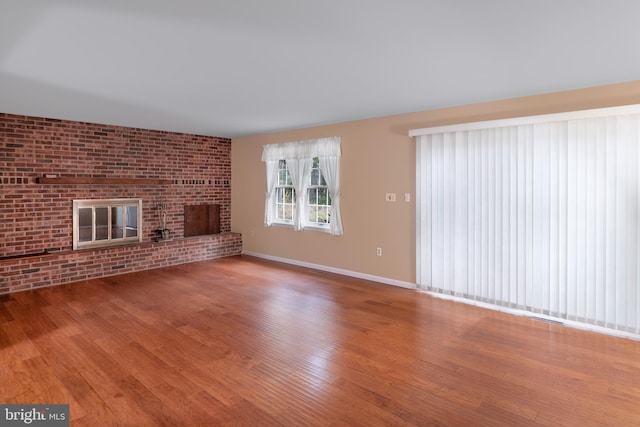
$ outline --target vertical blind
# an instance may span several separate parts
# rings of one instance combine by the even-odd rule
[[[585,118],[544,120],[544,116],[532,122],[486,124],[475,128],[413,131],[417,144],[417,285],[423,289],[633,333],[640,333],[640,149],[640,113],[618,114],[603,111]]]

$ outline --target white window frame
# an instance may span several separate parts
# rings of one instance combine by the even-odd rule
[[[286,160],[281,160],[278,169],[278,181],[275,187],[275,194],[273,198],[274,207],[276,214],[274,221],[278,225],[286,227],[294,227],[294,222],[295,212],[297,208],[296,198],[297,198],[296,190],[291,182],[289,170],[286,167]],[[311,203],[311,192],[323,189],[328,192],[328,188],[320,167],[318,158],[314,157],[313,165],[316,167],[312,167],[309,173],[305,178],[307,182],[306,196],[307,200],[303,214],[302,222],[305,229],[315,229],[319,231],[330,232],[330,221],[324,222],[312,221],[310,218],[310,211],[312,207],[322,208],[326,208],[328,216],[330,217],[331,202],[331,198],[327,193],[328,204]],[[281,200],[281,192],[278,190],[289,189],[292,191],[292,203],[287,203]],[[284,218],[282,215],[282,208],[288,205],[292,205],[292,213],[291,218]],[[316,169],[319,174],[318,183],[314,184],[312,181],[313,173]],[[284,184],[281,179],[281,172],[286,169],[286,178]],[[283,163],[284,161],[285,169],[280,168]]]
[[[107,247],[126,244],[142,242],[143,230],[142,199],[85,199],[83,200],[73,200],[73,250],[90,248]],[[80,227],[80,209],[91,209],[92,224],[91,225],[91,240],[81,240],[80,236],[81,232]],[[96,208],[107,208],[107,237],[103,239],[96,238]],[[122,207],[123,217],[122,221],[123,227],[123,237],[114,237],[112,231],[112,207]],[[128,212],[127,207],[136,207],[137,211],[136,225],[136,236],[127,236]]]
[[[292,183],[289,171],[286,166],[286,159],[279,160],[278,169],[278,174],[273,201],[275,212],[275,217],[274,222],[284,226],[289,226],[293,227],[293,219],[295,215],[296,201],[296,193]],[[280,190],[286,191],[291,189],[292,195],[291,203],[287,203],[284,199],[284,196]],[[287,218],[283,215],[284,211],[288,205],[291,205],[291,218]],[[281,176],[284,171],[285,177],[284,182],[282,182]],[[284,169],[281,167],[284,163]]]
[[[328,231],[330,227],[330,222],[332,202],[329,194],[328,193],[328,187],[322,170],[319,164],[319,159],[315,156],[313,165],[317,167],[312,167],[312,168],[308,178],[307,199],[305,218],[306,225],[310,227],[315,227]],[[329,219],[327,222],[323,222],[313,221],[309,218],[311,207],[322,208],[326,208]],[[327,204],[311,204],[311,195],[312,191],[316,191],[324,189],[327,193]],[[318,183],[313,184],[313,174],[314,170],[318,170]]]

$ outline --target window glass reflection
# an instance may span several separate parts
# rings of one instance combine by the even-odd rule
[[[95,240],[105,240],[109,238],[108,215],[108,207],[95,207]]]
[[[124,211],[122,206],[112,206],[111,209],[111,232],[112,238],[123,238],[123,215]]]
[[[92,240],[92,208],[78,208],[79,232],[79,242],[85,242]]]
[[[126,233],[126,237],[134,237],[138,235],[138,226],[137,222],[138,218],[138,206],[127,206],[127,218]]]

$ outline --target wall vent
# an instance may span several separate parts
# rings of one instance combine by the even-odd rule
[[[216,187],[230,187],[230,179],[173,179],[171,184],[178,185],[197,185],[195,186],[213,185]]]
[[[28,177],[0,177],[0,184],[6,185],[17,184],[29,184],[30,181]]]

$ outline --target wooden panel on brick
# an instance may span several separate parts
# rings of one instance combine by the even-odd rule
[[[204,204],[202,205],[188,205],[184,207],[184,216],[185,220],[184,225],[184,236],[187,237],[220,233],[220,204]]]

